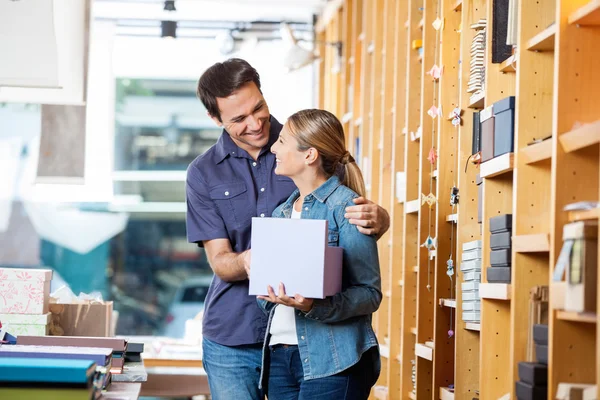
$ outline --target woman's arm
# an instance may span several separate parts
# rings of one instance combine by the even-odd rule
[[[343,215],[345,207],[354,203],[350,200],[348,204],[340,206],[336,211],[339,223],[339,246],[343,248],[343,278],[346,289],[336,295],[322,299],[314,299],[312,308],[305,316],[312,319],[327,323],[339,322],[353,317],[371,314],[377,310],[381,302],[382,297],[381,288],[381,280],[377,245],[374,237],[365,235],[359,232],[356,226],[350,223]]]

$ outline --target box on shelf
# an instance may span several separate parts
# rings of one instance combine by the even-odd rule
[[[328,224],[326,220],[274,218],[252,218],[252,253],[249,291],[249,295],[267,295],[267,285],[277,289],[281,281],[284,285],[287,293],[297,293],[309,298],[324,298],[340,292],[342,280],[342,265],[343,249],[339,247],[328,247]],[[302,246],[297,245],[302,242]]]
[[[479,271],[472,271],[464,273],[463,280],[466,281],[476,281],[480,282],[481,280],[481,272]]]
[[[490,248],[494,250],[511,249],[511,237],[512,231],[500,231],[491,234],[490,241]]]
[[[474,240],[476,241],[472,241],[463,243],[462,250],[465,251],[473,250],[482,248],[482,241],[480,240]]]
[[[563,240],[588,239],[597,239],[598,235],[598,221],[587,220],[589,221],[580,221],[569,223],[564,225],[563,230]]]
[[[494,137],[495,133],[494,130],[495,128],[493,110],[492,105],[484,109],[480,112],[481,130],[481,148],[482,162],[491,160],[494,156]]]
[[[511,267],[497,267],[488,267],[486,271],[487,273],[487,282],[492,283],[511,283]]]
[[[461,288],[463,292],[465,292],[477,290],[479,289],[479,282],[473,281],[471,282],[464,282],[461,284]]]
[[[493,104],[494,124],[494,157],[496,157],[506,153],[514,152],[514,131],[515,109],[515,96],[510,96]]]
[[[569,260],[566,277],[567,285],[565,295],[565,310],[577,312],[596,312],[597,304],[597,264],[598,244],[597,239],[575,239]]]
[[[512,214],[502,214],[504,215],[499,215],[495,217],[490,218],[489,222],[490,224],[490,232],[493,233],[499,232],[512,231]]]
[[[538,386],[547,384],[548,370],[547,365],[545,365],[533,362],[519,362],[518,367],[519,378],[521,381],[530,385]]]
[[[463,311],[480,311],[481,303],[478,299],[477,301],[463,301],[462,306]]]
[[[50,309],[52,324],[50,331],[50,335],[57,336],[99,337],[110,337],[112,332],[113,312],[113,301],[108,301],[100,304],[86,302],[82,303],[56,304],[50,304]]]
[[[477,290],[478,291],[463,292],[462,295],[463,302],[472,301],[480,301],[479,291]]]
[[[0,313],[7,314],[48,314],[50,287],[50,282],[52,278],[52,270],[46,269],[6,268],[0,268]]]
[[[535,344],[542,345],[547,345],[548,343],[548,325],[544,324],[535,324],[533,330],[533,337]]]
[[[478,153],[481,149],[481,142],[480,111],[473,111],[473,125],[472,148],[472,154]]]
[[[546,365],[548,364],[548,346],[546,345],[540,345],[536,344],[535,346],[536,352],[536,356],[537,362]]]
[[[476,322],[480,321],[480,312],[476,311],[471,311],[473,312],[464,312],[462,313],[462,317],[463,321],[470,322]]]
[[[511,265],[511,249],[504,249],[502,250],[492,250],[490,253],[490,264],[494,267],[505,267]]]
[[[517,399],[522,400],[547,400],[547,386],[535,386],[519,381],[518,381],[515,388],[516,394]]]
[[[462,260],[464,261],[468,261],[472,260],[481,259],[482,255],[481,249],[473,249],[475,250],[464,251],[462,254]]]
[[[460,268],[462,272],[473,271],[481,271],[481,259],[475,259],[473,260],[463,261]]]
[[[45,314],[0,314],[0,321],[2,324],[2,328],[7,332],[15,336],[22,335],[43,336],[48,334],[50,321],[50,313]]]

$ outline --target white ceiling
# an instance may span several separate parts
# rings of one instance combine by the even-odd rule
[[[328,0],[175,0],[176,12],[163,11],[164,0],[94,0],[94,14],[96,18],[103,18],[120,20],[125,19],[172,20],[183,21],[283,21],[313,23],[313,15],[320,14]]]

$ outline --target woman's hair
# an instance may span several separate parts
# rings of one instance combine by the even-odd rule
[[[308,109],[297,112],[288,118],[287,123],[289,132],[298,142],[298,151],[305,151],[313,147],[318,151],[321,161],[321,166],[325,174],[329,177],[335,174],[340,178],[341,182],[361,196],[365,195],[365,186],[362,174],[354,159],[346,149],[344,132],[342,125],[336,116],[327,111],[318,109]]]

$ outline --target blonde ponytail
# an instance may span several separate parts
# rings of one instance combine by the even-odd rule
[[[321,166],[325,175],[329,177],[335,174],[340,178],[340,182],[362,196],[366,193],[364,181],[361,171],[354,159],[346,149],[345,138],[342,124],[335,115],[325,110],[313,109],[306,109],[298,112],[289,117],[287,123],[291,135],[295,137],[298,142],[298,151],[304,151],[314,147],[318,152],[321,159]]]

